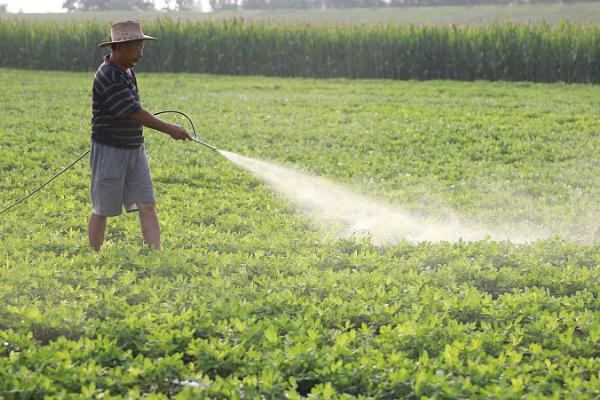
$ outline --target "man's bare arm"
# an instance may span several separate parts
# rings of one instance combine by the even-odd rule
[[[181,126],[165,122],[153,115],[153,114],[142,108],[138,111],[132,114],[130,118],[146,127],[160,131],[169,134],[173,139],[180,140],[188,140],[191,138],[188,132]]]

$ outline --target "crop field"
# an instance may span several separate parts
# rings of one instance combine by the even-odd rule
[[[191,114],[201,137],[225,150],[323,176],[350,189],[434,219],[447,213],[507,232],[505,240],[375,244],[366,237],[338,238],[245,170],[216,153],[191,143],[176,142],[151,129],[145,132],[163,237],[163,251],[151,252],[142,243],[136,214],[110,218],[105,246],[99,254],[87,247],[90,169],[85,160],[35,196],[0,217],[0,398],[203,398],[419,399],[424,398],[598,398],[600,394],[600,136],[598,132],[600,93],[595,86],[492,82],[329,80],[138,73],[142,104],[150,110],[177,109]],[[0,69],[0,209],[34,189],[89,148],[92,72],[47,72]],[[510,232],[529,233],[543,239],[517,243]]]
[[[93,20],[114,21],[131,18],[141,21],[147,21],[159,18],[186,21],[217,21],[235,19],[243,19],[249,21],[268,21],[322,23],[367,24],[377,24],[381,23],[402,24],[445,25],[454,24],[461,25],[484,24],[506,21],[525,23],[546,22],[557,26],[561,21],[586,22],[592,24],[600,22],[600,2],[583,2],[577,3],[506,5],[442,6],[422,7],[408,7],[320,10],[316,9],[300,10],[261,10],[221,11],[212,13],[192,12],[131,12],[115,11],[32,14],[26,13],[18,14],[0,13],[0,19],[15,19],[31,21],[55,21],[59,22]]]
[[[436,79],[583,83],[600,83],[600,26],[577,23],[564,23],[559,25],[499,23],[488,26],[430,26],[315,24],[293,24],[232,21],[193,23],[158,19],[145,24],[145,30],[161,39],[151,44],[140,70],[147,72],[188,72],[205,74],[327,78],[426,80]],[[73,71],[94,71],[105,51],[97,47],[97,43],[107,40],[108,23],[95,21],[65,23],[0,20],[0,67],[30,69]]]

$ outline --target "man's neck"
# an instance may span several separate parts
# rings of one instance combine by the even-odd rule
[[[110,61],[118,66],[125,71],[129,73],[130,73],[130,69],[122,64],[119,59],[119,57],[114,54],[116,53],[111,53],[109,57],[109,59]]]

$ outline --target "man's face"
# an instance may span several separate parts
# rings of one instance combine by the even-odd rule
[[[130,68],[134,67],[139,60],[139,59],[143,57],[144,40],[136,40],[132,41],[123,43],[118,46],[122,62],[126,68]]]

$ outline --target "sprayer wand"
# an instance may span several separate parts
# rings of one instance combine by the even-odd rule
[[[207,143],[199,139],[196,133],[195,125],[194,124],[192,120],[185,113],[175,110],[166,110],[155,113],[153,114],[155,115],[159,115],[165,113],[173,113],[181,115],[187,119],[192,127],[193,135],[190,139],[195,142],[203,145],[213,150],[218,152],[219,150],[218,148]]]
[[[195,137],[191,137],[191,140],[195,142],[203,145],[215,151],[219,152],[219,150],[218,148],[200,140]]]

